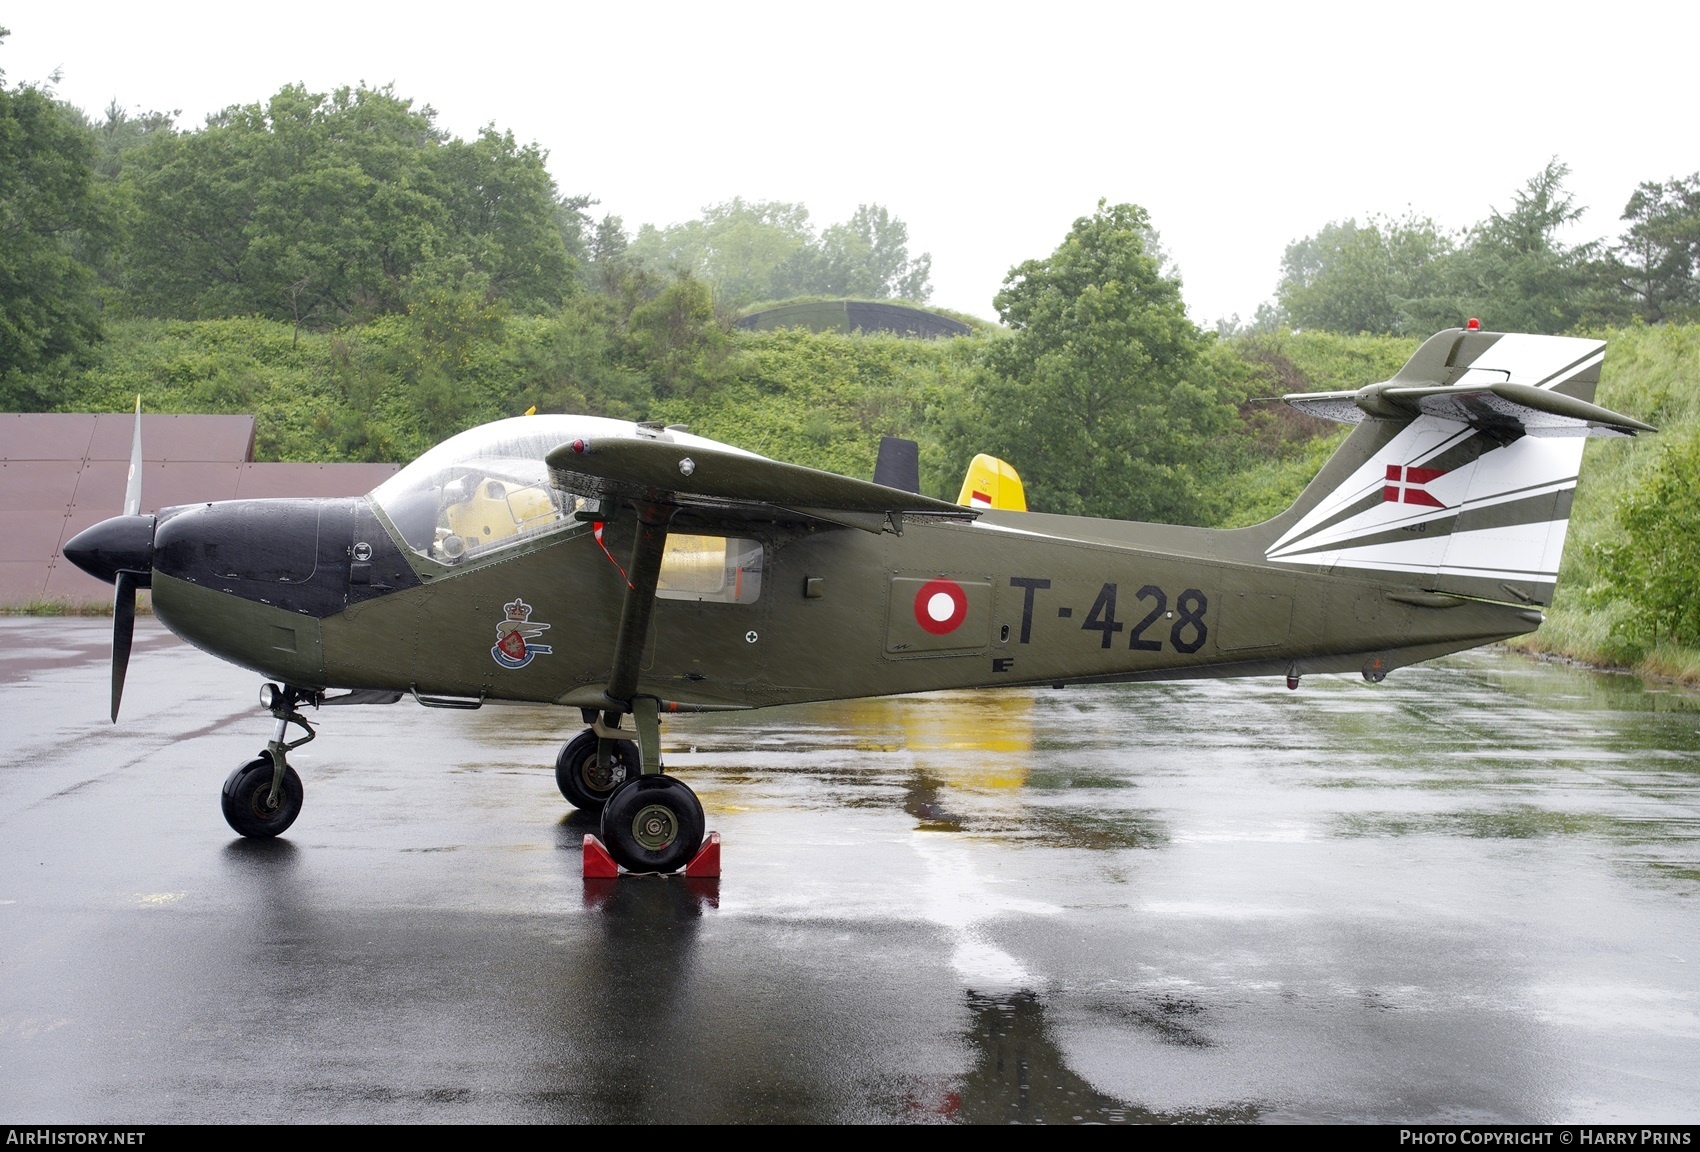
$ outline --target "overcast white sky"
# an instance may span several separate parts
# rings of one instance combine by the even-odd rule
[[[879,201],[910,224],[911,252],[933,252],[935,304],[993,318],[991,299],[1012,263],[1047,254],[1100,197],[1144,204],[1180,269],[1195,320],[1250,313],[1272,294],[1284,245],[1333,219],[1414,209],[1454,228],[1479,220],[1555,154],[1572,166],[1571,188],[1588,211],[1576,239],[1618,234],[1621,208],[1637,182],[1700,171],[1693,58],[1700,7],[1680,4],[1190,4],[704,3],[312,4],[36,2],[0,15],[12,34],[0,50],[7,82],[39,81],[59,69],[58,94],[94,114],[114,97],[130,109],[181,109],[187,127],[227,104],[260,101],[289,81],[320,90],[365,80],[434,106],[448,131],[468,136],[488,121],[544,146],[562,191],[591,193],[628,224],[677,222],[732,196],[806,202],[818,227],[845,218],[859,202]]]

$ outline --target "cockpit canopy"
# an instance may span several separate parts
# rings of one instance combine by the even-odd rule
[[[595,515],[598,504],[551,487],[545,458],[550,451],[577,438],[596,439],[654,437],[727,451],[739,450],[676,429],[656,430],[613,419],[568,415],[537,415],[507,419],[467,430],[435,446],[371,492],[371,497],[415,552],[439,563],[452,564]]]

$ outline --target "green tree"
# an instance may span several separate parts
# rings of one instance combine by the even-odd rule
[[[1688,177],[1639,184],[1626,205],[1621,219],[1631,222],[1612,252],[1617,281],[1633,304],[1634,312],[1649,324],[1672,319],[1693,319],[1700,306],[1700,172]]]
[[[688,275],[709,284],[722,308],[734,309],[756,301],[805,296],[926,299],[930,294],[931,255],[908,258],[908,225],[878,204],[862,204],[848,221],[830,226],[817,238],[803,204],[736,199],[704,208],[701,218],[663,228],[645,223],[624,250],[624,260],[657,276]],[[599,232],[597,248],[607,248]]]
[[[1430,220],[1411,215],[1401,220],[1373,217],[1361,226],[1355,219],[1329,223],[1316,234],[1291,243],[1286,249],[1276,298],[1285,320],[1295,327],[1344,333],[1411,334],[1412,328],[1406,309],[1408,302],[1432,297],[1438,292],[1445,259],[1452,250],[1452,239]]]
[[[727,333],[716,317],[712,293],[703,282],[688,275],[680,275],[654,296],[633,308],[626,330],[627,362],[647,374],[652,384],[652,394],[660,399],[691,387],[714,375],[726,347]]]
[[[566,250],[555,189],[536,146],[519,147],[510,135],[487,129],[473,142],[444,139],[430,107],[417,108],[388,89],[344,88],[325,96],[289,85],[263,105],[234,106],[212,118],[200,132],[155,134],[125,158],[123,181],[135,211],[125,267],[126,301],[136,313],[190,318],[254,313],[303,325],[327,324],[404,308],[409,276],[432,261],[457,259],[488,278],[493,292],[523,309],[555,307],[570,288],[572,264]]]
[[[530,338],[515,349],[513,377],[507,411],[518,412],[534,405],[542,410],[634,419],[646,419],[653,386],[640,363],[634,366],[624,344],[623,329],[626,318],[621,295],[609,292],[588,292],[572,295],[555,315],[535,318]]]
[[[94,166],[97,173],[106,180],[118,180],[126,155],[145,144],[154,134],[172,134],[175,130],[175,121],[181,110],[166,113],[151,111],[133,115],[114,98],[108,104],[102,121],[92,126],[96,138],[97,154]]]
[[[908,226],[879,204],[859,205],[850,220],[825,228],[817,245],[801,248],[783,270],[768,294],[775,298],[791,295],[818,295],[869,298],[898,298],[924,302],[930,295],[931,254],[924,253],[912,261],[908,257]]]
[[[596,224],[588,239],[588,263],[581,269],[591,284],[608,293],[614,293],[630,268],[628,257],[629,238],[625,232],[622,217],[606,213]]]
[[[771,296],[777,271],[815,241],[805,205],[773,201],[747,201],[736,197],[730,201],[706,207],[700,218],[662,229],[645,223],[626,250],[625,259],[659,276],[686,275],[709,284],[724,304],[731,307]]]
[[[1558,234],[1584,214],[1563,185],[1570,169],[1554,157],[1515,194],[1509,211],[1492,210],[1489,218],[1471,229],[1461,247],[1445,262],[1440,292],[1429,298],[1409,301],[1404,305],[1414,324],[1413,333],[1454,325],[1473,315],[1490,328],[1508,331],[1555,334],[1572,328],[1595,307],[1602,276],[1598,242],[1566,245]]]
[[[569,201],[559,201],[545,166],[546,155],[534,144],[519,148],[512,133],[487,126],[474,141],[449,140],[436,150],[432,160],[438,177],[438,195],[448,210],[446,249],[465,256],[489,278],[491,290],[518,309],[543,310],[557,306],[572,283],[571,262],[566,243],[576,214]]]
[[[1213,454],[1212,439],[1231,425],[1234,411],[1202,362],[1207,340],[1187,317],[1177,278],[1163,276],[1147,246],[1150,224],[1146,210],[1132,204],[1106,205],[1102,200],[1093,216],[1079,218],[1052,256],[1013,267],[994,303],[1010,334],[988,345],[984,368],[970,402],[952,420],[947,433],[963,466],[972,452],[987,451],[1008,460],[1022,475],[1034,510],[1146,520],[1181,521],[1205,518],[1202,481]]]
[[[582,272],[585,264],[591,257],[594,232],[596,224],[588,210],[600,202],[587,193],[558,197],[554,211],[554,218],[567,256],[574,267]]]
[[[1647,624],[1655,644],[1662,639],[1700,647],[1700,531],[1700,435],[1691,434],[1664,442],[1657,462],[1622,498],[1616,511],[1621,541],[1604,549],[1608,591],[1636,605],[1636,617]]]
[[[78,254],[94,252],[104,243],[112,224],[110,205],[93,177],[94,140],[73,115],[46,92],[27,84],[9,89],[0,70],[0,381],[16,373],[33,371],[85,349],[100,335],[94,273]],[[6,392],[33,406],[41,397],[16,393],[8,379]]]
[[[431,262],[409,281],[406,302],[409,339],[395,351],[396,370],[413,407],[418,413],[426,444],[441,440],[473,424],[482,398],[467,383],[468,370],[481,348],[501,346],[505,337],[506,308],[494,293],[489,275],[454,260]]]

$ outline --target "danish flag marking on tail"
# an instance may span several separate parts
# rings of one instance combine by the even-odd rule
[[[1446,509],[1445,504],[1427,491],[1426,485],[1448,473],[1444,470],[1412,467],[1396,465],[1386,465],[1386,481],[1383,491],[1384,502],[1412,504]]]

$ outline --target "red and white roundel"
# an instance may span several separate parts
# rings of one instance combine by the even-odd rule
[[[926,631],[936,636],[953,632],[963,623],[968,611],[968,598],[963,588],[954,581],[940,578],[925,582],[916,594],[913,607],[916,622]]]

